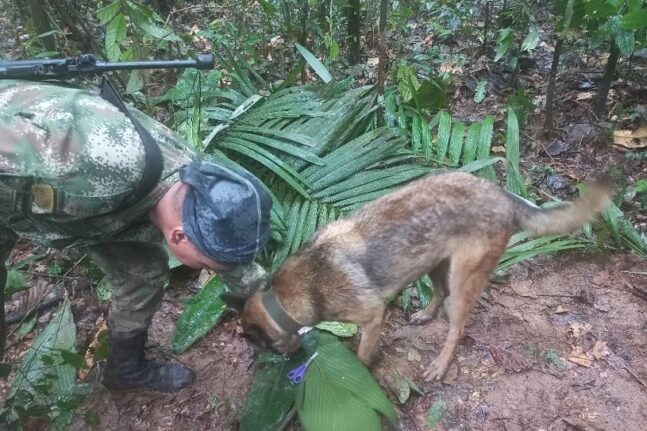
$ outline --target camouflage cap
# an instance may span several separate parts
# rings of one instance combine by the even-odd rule
[[[265,245],[269,238],[269,221],[272,202],[269,194],[260,181],[248,172],[207,162],[192,162],[180,170],[180,180],[191,187],[183,203],[183,228],[190,241],[204,254],[217,262],[238,264],[251,262]]]

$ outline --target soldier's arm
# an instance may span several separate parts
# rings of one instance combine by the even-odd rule
[[[270,275],[262,266],[254,262],[249,264],[241,265],[230,271],[218,273],[228,286],[232,292],[247,294],[250,294],[260,289],[262,290],[269,286],[270,279]]]

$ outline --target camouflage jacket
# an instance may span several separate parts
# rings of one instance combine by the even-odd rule
[[[130,119],[114,106],[91,91],[57,83],[0,80],[0,226],[43,246],[60,247],[91,244],[102,241],[161,240],[161,234],[148,220],[148,213],[170,186],[178,180],[177,170],[196,156],[174,132],[137,110],[131,111],[158,143],[165,159],[161,182],[147,197],[129,208],[117,210],[122,201],[132,193],[142,176],[145,153],[143,144]]]

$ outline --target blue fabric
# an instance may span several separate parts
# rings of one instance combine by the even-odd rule
[[[183,203],[183,228],[190,241],[204,254],[217,262],[239,264],[252,262],[269,239],[269,222],[272,203],[270,196],[261,182],[247,171],[219,165],[209,162],[192,162],[180,170],[180,180],[191,187]]]

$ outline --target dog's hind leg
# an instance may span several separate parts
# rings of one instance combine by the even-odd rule
[[[448,286],[449,259],[445,259],[430,272],[429,275],[433,283],[433,296],[430,302],[425,309],[419,311],[413,314],[409,320],[409,324],[419,325],[424,324],[435,318],[446,297],[449,295]]]
[[[366,323],[361,323],[361,338],[357,352],[358,357],[365,365],[369,366],[372,362],[379,338],[384,317],[385,307],[382,305],[371,309]]]
[[[458,344],[463,334],[465,325],[476,300],[487,283],[490,275],[504,250],[508,238],[502,238],[498,244],[491,240],[473,244],[466,244],[460,249],[455,252],[451,259],[449,275],[450,307],[449,315],[450,323],[448,334],[442,349],[435,361],[426,369],[423,375],[427,381],[434,380],[440,380],[446,372],[453,358]]]

